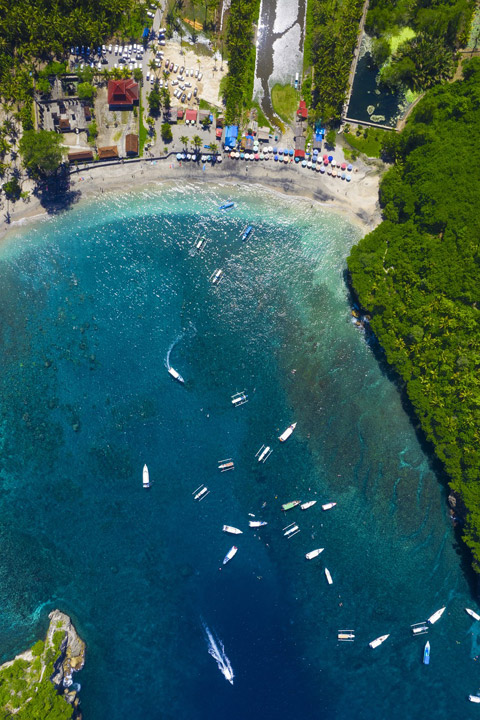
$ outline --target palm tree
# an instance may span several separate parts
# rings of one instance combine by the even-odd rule
[[[218,145],[215,143],[210,143],[210,149],[212,154],[215,155],[218,153]]]
[[[148,64],[149,69],[152,70],[152,71],[154,74],[157,68],[156,61],[153,59],[151,59]]]
[[[192,139],[192,142],[196,150],[198,150],[201,148],[202,144],[202,138],[197,135],[194,135]]]
[[[189,140],[189,139],[187,136],[183,135],[180,138],[180,142],[184,145],[185,149],[188,144]]]

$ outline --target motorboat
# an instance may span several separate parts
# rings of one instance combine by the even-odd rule
[[[231,396],[231,401],[234,406],[234,407],[238,407],[248,402],[248,397],[246,393],[246,391],[241,391]]]
[[[264,463],[266,461],[273,451],[269,446],[262,445],[260,449],[257,452],[255,456],[258,460],[258,462],[262,462]]]
[[[246,227],[243,232],[241,238],[242,241],[246,241],[248,238],[253,232],[253,226],[250,225]]]
[[[174,379],[180,383],[183,384],[185,382],[183,378],[174,368],[170,367],[169,366],[168,371],[168,372],[172,377]]]
[[[222,472],[224,472],[229,471],[234,469],[234,463],[231,457],[226,459],[218,461],[218,469]]]
[[[143,488],[150,488],[149,472],[148,468],[146,464],[144,464],[143,469]]]
[[[437,611],[431,616],[427,619],[427,622],[432,625],[440,619],[444,612],[446,608],[445,606]]]
[[[295,500],[281,505],[283,511],[286,511],[292,509],[300,504],[301,501],[299,500]]]
[[[312,501],[309,501],[301,504],[300,506],[301,510],[305,510],[311,507],[317,503],[316,499]]]
[[[297,423],[295,422],[286,429],[279,437],[280,442],[285,442],[292,434],[296,427]]]
[[[206,486],[205,485],[201,485],[192,493],[194,501],[200,501],[204,499],[210,492]]]
[[[324,568],[324,572],[327,580],[328,585],[332,585],[333,583],[332,577],[330,571],[326,568]]]
[[[431,642],[427,641],[424,648],[423,661],[424,665],[428,665],[430,661],[430,643]]]
[[[249,521],[249,527],[254,528],[256,528],[264,526],[268,524],[266,521],[258,521],[254,520],[256,521]]]
[[[223,526],[222,530],[227,533],[232,534],[243,534],[243,531],[240,530],[232,526],[227,525],[223,525]]]
[[[337,503],[335,502],[331,502],[322,505],[322,509],[325,511],[331,509],[337,505]]]
[[[309,560],[313,559],[319,555],[324,551],[324,548],[319,548],[312,551],[308,552],[305,556],[307,560]]]
[[[228,552],[227,553],[223,560],[223,565],[227,564],[236,554],[238,550],[237,546],[232,546]]]
[[[204,248],[206,244],[207,240],[205,237],[201,237],[196,241],[195,246],[195,250],[200,253]]]
[[[353,642],[355,638],[355,634],[353,630],[340,630],[337,634],[337,638],[339,641],[346,642]]]
[[[234,206],[234,202],[232,201],[230,201],[225,203],[220,206],[219,207],[220,210],[225,210],[233,207]]]
[[[375,648],[382,644],[382,643],[391,635],[388,634],[380,636],[379,637],[370,642],[369,641],[369,646],[374,649]]]
[[[478,621],[480,620],[480,615],[474,611],[468,608],[465,608],[465,611],[473,618]]]
[[[210,279],[213,285],[218,284],[223,274],[223,270],[219,269],[218,269],[211,275]]]
[[[469,701],[473,702],[474,703],[480,703],[480,696],[478,695],[471,695],[471,693],[468,697]]]

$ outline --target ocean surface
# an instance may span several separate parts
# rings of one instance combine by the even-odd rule
[[[463,610],[474,607],[463,551],[457,546],[442,487],[401,404],[400,396],[362,332],[352,324],[344,273],[346,256],[362,231],[343,217],[312,203],[241,187],[185,184],[136,189],[80,203],[67,213],[11,233],[0,250],[0,343],[2,363],[0,405],[0,642],[2,662],[30,645],[46,631],[48,612],[57,607],[71,615],[88,646],[86,668],[76,675],[85,719],[243,720],[252,717],[280,720],[475,718],[477,709],[466,697],[480,688],[479,627]],[[412,638],[410,627],[446,604],[447,611],[427,636]],[[315,507],[281,513],[282,502],[317,499]],[[235,461],[235,471],[220,474],[216,464],[227,457]],[[231,394],[246,390],[249,403],[234,409]],[[167,374],[166,359],[186,379],[183,387]],[[355,643],[338,643],[338,630],[355,630]],[[264,443],[274,450],[264,465],[254,456]],[[148,463],[153,487],[142,489],[142,464]],[[192,494],[203,483],[211,492],[202,502],[194,502]],[[258,531],[248,528],[249,513],[269,523]],[[287,540],[281,530],[295,520],[301,532]],[[277,436],[295,420],[298,427],[285,444]],[[431,640],[431,665],[421,664],[425,639]],[[224,555],[234,543],[238,554],[219,572]],[[388,632],[388,641],[373,651],[367,642]],[[214,287],[208,279],[218,267],[224,270],[222,283]],[[243,529],[243,535],[229,536],[221,531],[224,523]],[[193,251],[194,241],[202,236],[209,239],[201,255]],[[306,562],[305,553],[321,546],[326,550],[314,560]],[[239,237],[247,222],[256,228],[245,243]],[[230,198],[236,207],[222,213],[217,207]],[[321,503],[336,501],[336,508],[323,513]],[[326,584],[324,566],[332,573],[333,585]],[[232,666],[233,686],[224,676]]]

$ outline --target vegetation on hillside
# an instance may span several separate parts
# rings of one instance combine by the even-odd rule
[[[359,22],[362,14],[363,0],[309,0],[307,49],[313,66],[313,81],[311,98],[306,99],[312,108],[311,119],[331,123],[339,120],[348,87],[348,79],[359,30]],[[304,81],[302,90],[308,93],[309,87]]]
[[[456,49],[465,44],[475,3],[471,0],[371,0],[366,22],[366,29],[375,39],[373,44],[372,57],[376,65],[381,68],[381,80],[384,85],[394,90],[407,88],[414,91],[425,90],[453,76],[456,65]]]
[[[253,25],[258,22],[260,4],[260,0],[232,0],[229,14],[226,41],[229,60],[229,70],[223,87],[226,105],[226,123],[232,123],[239,120],[245,107],[249,107],[252,101],[255,66],[256,49],[253,41],[254,35]]]
[[[291,85],[285,85],[275,84],[271,91],[271,96],[272,106],[274,110],[284,122],[289,123],[293,121],[299,102],[299,92]]]
[[[385,351],[388,361],[395,366],[404,382],[406,392],[419,418],[424,432],[449,474],[451,487],[463,498],[467,512],[463,538],[472,551],[475,570],[480,573],[480,219],[480,178],[476,170],[480,162],[480,148],[477,137],[480,120],[480,59],[475,58],[464,65],[464,80],[431,89],[415,109],[401,134],[387,133],[383,148],[395,162],[382,181],[379,193],[385,221],[352,249],[348,264],[353,285],[361,302],[371,315],[371,325]],[[446,148],[450,148],[451,159],[447,160]]]

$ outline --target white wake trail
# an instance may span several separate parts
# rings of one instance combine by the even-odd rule
[[[187,334],[193,337],[197,334],[197,330],[194,325],[192,321],[189,321],[190,326],[189,330],[185,330],[178,335],[174,340],[169,347],[166,355],[165,364],[167,370],[170,370],[171,365],[170,364],[170,357],[171,353],[174,348]]]
[[[233,686],[234,673],[230,661],[225,652],[223,644],[219,638],[215,638],[213,634],[205,623],[203,621],[203,625],[207,640],[209,653],[215,660],[219,669],[227,681],[228,680]]]

